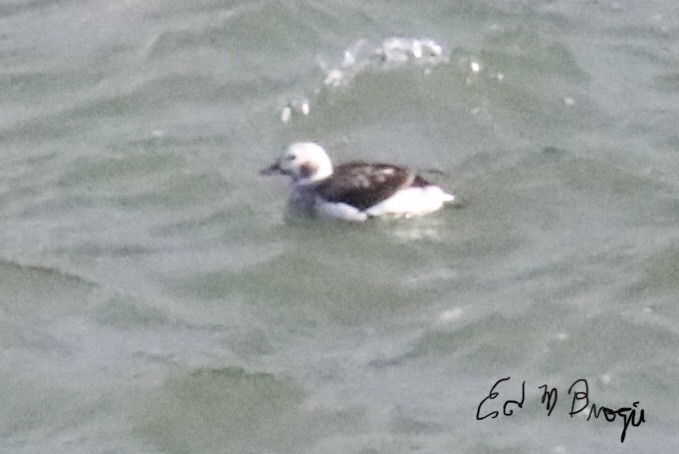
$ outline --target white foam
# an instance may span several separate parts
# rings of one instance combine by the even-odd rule
[[[446,310],[441,313],[439,317],[439,320],[444,323],[449,323],[457,320],[461,318],[463,314],[462,309],[458,308],[453,308],[455,309]]]
[[[432,39],[389,37],[378,43],[372,43],[364,39],[360,39],[349,46],[343,52],[341,61],[336,64],[329,64],[319,57],[317,62],[325,74],[322,84],[323,87],[335,88],[347,84],[362,72],[375,68],[391,69],[402,66],[411,65],[423,66],[425,75],[429,73],[432,67],[450,61],[443,47]],[[286,123],[296,116],[308,115],[310,107],[309,101],[303,97],[305,102],[291,101],[281,111],[281,122]],[[321,88],[316,88],[313,93],[318,93]]]

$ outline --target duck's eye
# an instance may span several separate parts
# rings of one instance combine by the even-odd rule
[[[293,161],[297,158],[296,157],[295,155],[288,155],[287,158],[287,160],[292,161]]]

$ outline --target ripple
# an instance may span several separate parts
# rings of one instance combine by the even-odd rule
[[[308,403],[305,392],[292,380],[272,373],[249,371],[239,367],[200,368],[169,380],[135,404],[135,432],[164,451],[199,452],[301,452],[303,448],[338,430],[357,429],[361,415],[349,410],[327,410]]]

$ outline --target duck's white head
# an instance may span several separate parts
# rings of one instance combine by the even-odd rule
[[[308,184],[317,182],[330,176],[333,172],[333,168],[330,159],[323,148],[318,144],[310,142],[299,142],[289,145],[275,163],[261,171],[262,174],[267,175],[278,173],[291,176],[296,184]]]

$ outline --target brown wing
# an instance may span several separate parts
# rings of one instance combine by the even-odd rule
[[[378,163],[353,162],[342,165],[335,168],[332,176],[318,185],[316,189],[319,195],[330,202],[344,203],[353,206],[362,211],[388,198],[400,189],[410,186],[425,186],[429,183],[417,175],[411,169]]]

